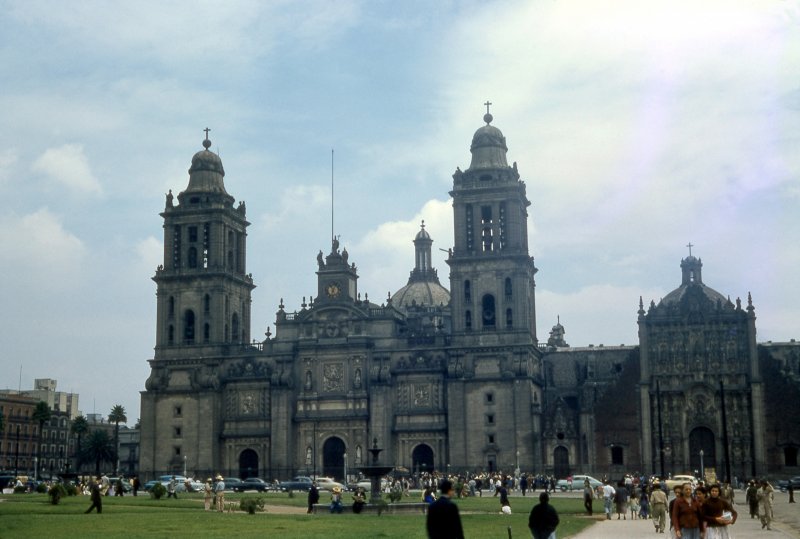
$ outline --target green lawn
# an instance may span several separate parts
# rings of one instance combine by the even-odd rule
[[[425,517],[421,514],[382,515],[345,513],[338,515],[279,514],[275,511],[257,514],[204,512],[201,495],[183,495],[177,500],[154,500],[147,496],[103,497],[103,514],[82,514],[91,502],[87,496],[67,497],[57,506],[51,505],[45,494],[17,494],[0,497],[0,539],[21,537],[98,538],[105,539],[139,537],[211,537],[262,538],[266,534],[278,534],[282,538],[305,538],[322,537],[328,539],[391,538],[405,539],[425,538]],[[487,496],[483,498],[467,498],[458,500],[466,538],[507,538],[509,525],[514,539],[531,537],[527,527],[528,513],[538,498],[511,498],[513,515],[499,515],[499,499]],[[561,518],[557,536],[562,539],[572,535],[594,522],[582,516],[582,500],[575,498],[554,498],[553,503]],[[291,497],[284,493],[261,494],[268,505],[285,505],[305,507],[305,493]],[[237,501],[243,495],[227,494],[226,501]],[[328,500],[324,493],[321,502]]]

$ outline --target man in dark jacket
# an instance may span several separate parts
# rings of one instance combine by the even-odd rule
[[[440,483],[441,496],[433,503],[428,508],[426,523],[427,532],[430,539],[463,539],[464,536],[457,505],[450,501],[454,493],[452,482],[446,479]]]
[[[308,506],[307,513],[310,514],[314,512],[314,505],[318,503],[320,499],[320,495],[316,482],[313,482],[311,487],[308,493]]]
[[[100,479],[98,476],[97,481],[92,481],[90,485],[90,498],[93,504],[85,512],[87,514],[96,508],[98,514],[102,513],[102,497],[100,491],[100,487],[98,482]]]
[[[528,525],[535,539],[548,539],[555,531],[559,523],[559,518],[555,509],[548,503],[550,499],[548,493],[542,493],[539,498],[541,502],[534,506],[531,511]]]

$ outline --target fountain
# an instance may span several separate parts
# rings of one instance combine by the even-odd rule
[[[379,504],[382,502],[381,493],[381,478],[393,469],[393,466],[384,466],[378,464],[379,453],[384,450],[378,447],[377,442],[377,438],[373,438],[373,447],[368,451],[373,454],[371,464],[358,468],[359,471],[369,478],[371,486],[369,504]]]

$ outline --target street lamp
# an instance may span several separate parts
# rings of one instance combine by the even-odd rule
[[[34,482],[38,481],[38,456],[34,456],[33,458],[34,468]]]
[[[702,448],[699,452],[700,459],[701,477],[702,480],[705,481],[704,462],[704,451]]]
[[[184,465],[183,470],[183,474],[184,478],[187,477],[187,457],[185,454],[183,457]]]
[[[348,456],[346,450],[343,455],[344,461],[344,481],[346,487],[348,482],[347,469],[347,458]]]
[[[520,452],[518,449],[516,452],[516,465],[515,474],[517,478],[520,476],[520,467],[519,462]]]
[[[19,476],[18,475],[18,462],[19,456],[20,434],[20,426],[18,423],[16,426],[16,437],[15,460],[15,466],[14,464],[15,472],[15,477]]]

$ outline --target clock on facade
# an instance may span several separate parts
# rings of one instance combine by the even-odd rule
[[[340,286],[338,282],[330,282],[326,288],[326,292],[327,296],[331,298],[335,298],[339,296],[341,292]]]

